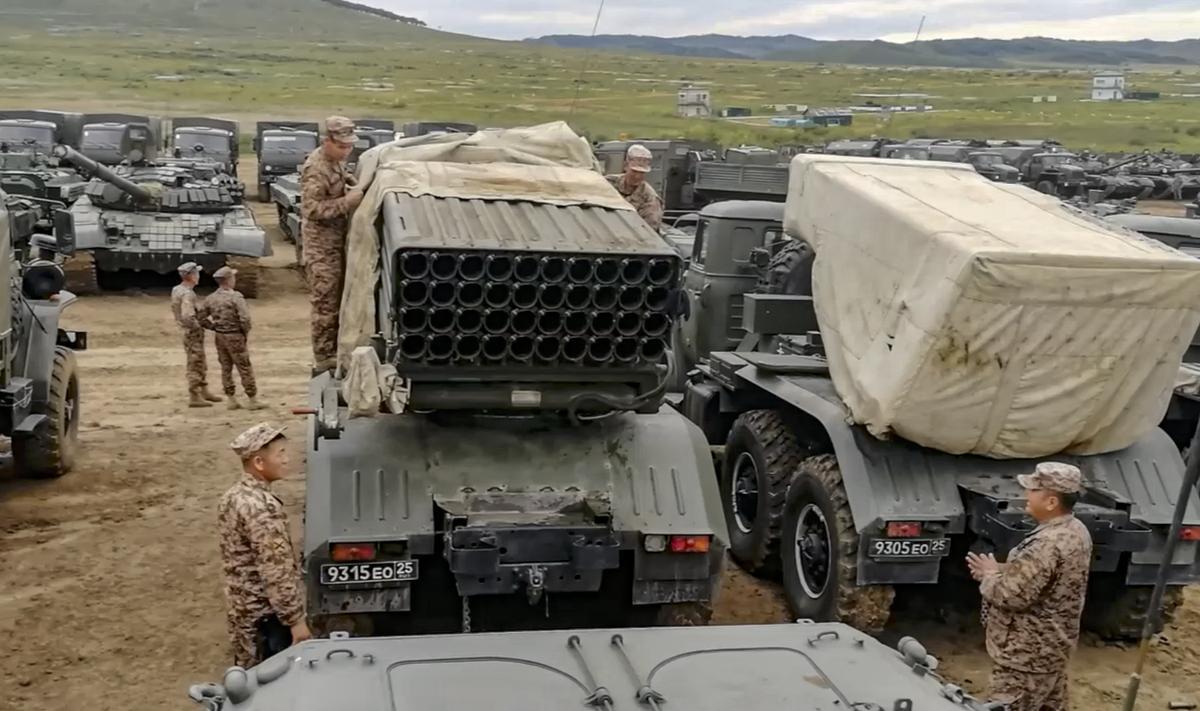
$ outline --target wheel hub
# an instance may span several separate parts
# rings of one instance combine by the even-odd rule
[[[796,566],[798,577],[805,594],[814,599],[823,595],[829,583],[831,568],[831,557],[832,545],[828,523],[822,511],[814,504],[807,504],[802,510],[797,520],[794,551]]]
[[[730,484],[730,499],[734,523],[742,534],[750,534],[757,516],[758,502],[758,470],[752,455],[747,452],[741,452],[735,461]]]

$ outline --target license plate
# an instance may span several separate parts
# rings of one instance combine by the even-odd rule
[[[364,585],[398,583],[418,579],[418,561],[414,559],[406,560],[372,562],[323,564],[320,569],[320,584],[325,585]]]
[[[870,539],[868,553],[871,558],[902,559],[937,558],[949,555],[949,540],[944,538],[932,539],[917,539]]]

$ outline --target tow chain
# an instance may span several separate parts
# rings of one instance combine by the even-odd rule
[[[461,632],[465,634],[471,633],[471,621],[470,600],[469,596],[463,596],[461,599]]]

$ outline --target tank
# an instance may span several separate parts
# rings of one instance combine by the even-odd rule
[[[58,239],[69,246],[74,255],[66,263],[69,286],[79,294],[94,293],[100,289],[101,274],[127,270],[172,275],[180,263],[193,260],[210,272],[226,264],[239,269],[239,289],[248,297],[257,296],[258,259],[271,253],[266,234],[242,202],[243,186],[237,179],[217,171],[199,173],[190,168],[176,165],[125,164],[109,169],[68,146],[55,147],[55,156],[92,176],[83,194],[69,209],[60,210],[54,218]]]
[[[919,709],[923,711],[985,711],[990,708],[938,674],[939,661],[915,638],[907,637],[891,648],[844,625],[803,622],[792,624],[729,626],[687,630],[613,629],[369,639],[338,638],[303,642],[252,669],[230,668],[221,684],[200,684],[189,688],[189,697],[208,711],[299,711],[336,708],[343,711],[466,709],[486,708],[501,711],[598,708],[613,711],[659,711],[663,709],[737,709],[741,711],[813,711],[829,709]]]
[[[681,257],[631,210],[388,195],[381,209],[376,356],[411,382],[405,411],[352,419],[338,395],[345,383],[326,372],[311,383],[312,437],[308,455],[304,555],[310,615],[316,627],[374,633],[703,622],[709,618],[727,538],[709,452],[698,429],[664,404],[670,329],[683,266]]]

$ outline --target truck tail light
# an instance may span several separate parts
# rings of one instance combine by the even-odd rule
[[[922,532],[922,525],[918,522],[887,522],[886,535],[891,538],[911,538],[920,536]]]
[[[1180,529],[1180,540],[1193,542],[1196,541],[1200,541],[1200,526],[1185,526]]]
[[[669,537],[669,550],[673,553],[707,553],[710,549],[710,536],[705,535],[699,536],[687,536],[677,535]]]
[[[333,561],[338,562],[371,561],[376,558],[376,545],[372,543],[336,543],[330,545],[330,553]]]

